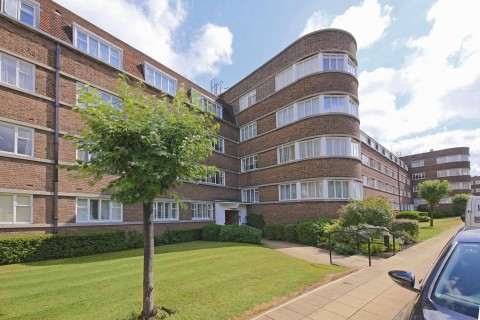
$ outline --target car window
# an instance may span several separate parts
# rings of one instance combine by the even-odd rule
[[[459,243],[455,248],[445,265],[435,284],[430,298],[435,303],[449,309],[472,317],[477,319],[479,315],[480,301],[480,274],[479,270],[480,262],[480,243]]]

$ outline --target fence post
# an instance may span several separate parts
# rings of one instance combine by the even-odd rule
[[[369,263],[370,268],[371,266],[371,251],[370,244],[370,240],[368,237],[367,241],[368,239],[368,251]]]
[[[332,254],[331,250],[332,252],[331,241],[331,233],[329,233],[329,251],[330,265],[332,265]]]

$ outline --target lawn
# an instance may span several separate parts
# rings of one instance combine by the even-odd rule
[[[198,241],[167,246],[157,247],[155,251],[154,268],[155,278],[154,283],[156,306],[163,306],[177,311],[170,319],[227,319],[239,317],[259,306],[265,308],[271,303],[348,269],[342,267],[321,265],[299,260],[262,246],[241,244],[208,242]],[[0,319],[125,319],[130,313],[142,309],[142,287],[143,249],[138,249],[77,258],[53,260],[34,263],[0,266]]]
[[[419,222],[419,238],[416,240],[419,242],[424,241],[433,237],[444,231],[456,226],[460,227],[463,223],[459,217],[453,217],[455,218],[450,218],[434,219],[433,223],[434,227],[430,227],[430,222]]]

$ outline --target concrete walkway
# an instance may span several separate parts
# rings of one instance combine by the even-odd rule
[[[417,284],[426,274],[447,242],[459,230],[460,224],[434,238],[430,239],[400,252],[396,255],[387,259],[372,260],[372,267],[366,267],[354,273],[320,287],[256,316],[252,319],[261,320],[327,320],[358,319],[379,320],[393,319],[416,294],[395,284],[389,277],[387,271],[395,269],[401,269],[415,272]],[[309,251],[315,249],[307,260],[327,264],[329,263],[328,252],[323,253],[316,248],[308,249],[301,247],[296,253],[291,244],[278,244],[277,250],[299,257],[306,256]]]

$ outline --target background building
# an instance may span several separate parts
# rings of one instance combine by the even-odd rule
[[[356,51],[358,47],[352,35],[342,30],[326,29],[308,34],[299,39],[219,96],[214,95],[172,70],[52,1],[9,0],[0,2],[0,170],[0,234],[62,232],[119,229],[141,230],[142,219],[141,205],[124,206],[110,200],[110,195],[99,192],[106,182],[90,187],[84,180],[71,180],[65,170],[59,169],[58,164],[72,164],[78,159],[88,159],[89,155],[76,148],[63,137],[68,132],[79,132],[83,125],[78,115],[71,110],[77,103],[77,89],[88,85],[115,106],[119,101],[115,91],[115,81],[121,73],[146,83],[146,92],[158,96],[163,94],[174,95],[180,86],[187,88],[191,98],[205,106],[205,112],[213,112],[220,129],[214,153],[207,162],[220,168],[220,173],[197,183],[186,182],[174,191],[189,205],[183,209],[171,198],[157,198],[154,207],[155,232],[162,232],[166,229],[197,228],[209,223],[228,224],[244,224],[248,213],[262,213],[268,223],[291,223],[305,217],[320,216],[335,217],[339,208],[350,200],[372,195],[387,198],[396,210],[412,209],[411,173],[409,168],[414,161],[423,160],[430,170],[423,172],[415,161],[414,171],[416,181],[422,171],[425,178],[459,174],[461,178],[451,178],[456,187],[466,187],[462,183],[469,182],[468,148],[453,148],[459,151],[399,158],[360,130]]]
[[[472,176],[471,179],[471,190],[472,194],[476,196],[480,196],[480,176]]]

